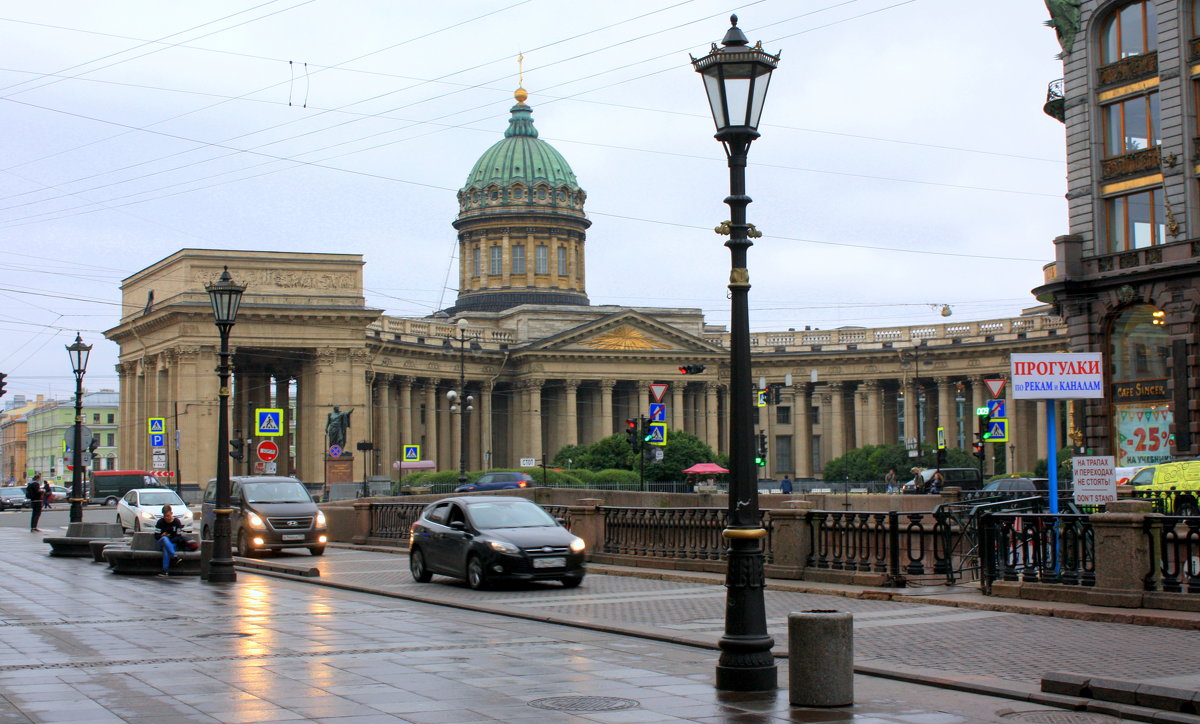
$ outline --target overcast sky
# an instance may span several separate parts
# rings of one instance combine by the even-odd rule
[[[455,194],[476,159],[504,133],[517,81],[517,54],[524,53],[524,83],[539,133],[565,156],[588,195],[587,292],[593,304],[702,308],[710,322],[728,325],[728,251],[711,228],[727,217],[728,174],[699,79],[687,61],[723,36],[733,11],[750,39],[782,54],[748,166],[749,220],[765,233],[749,252],[753,331],[948,322],[937,311],[949,304],[955,321],[1005,317],[1037,304],[1029,294],[1053,255],[1052,238],[1067,232],[1062,124],[1042,114],[1046,85],[1062,75],[1057,44],[1041,0],[995,3],[954,0],[765,0],[736,4],[698,0],[482,0],[421,3],[396,0],[92,1],[18,2],[0,1],[0,295],[0,372],[8,373],[8,393],[66,395],[75,389],[65,346],[79,333],[95,347],[86,380],[88,389],[115,388],[117,347],[101,335],[119,321],[119,280],[184,247],[363,253],[367,304],[396,316],[424,316],[453,303],[456,291]]]

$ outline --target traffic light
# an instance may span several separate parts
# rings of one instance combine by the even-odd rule
[[[757,447],[755,460],[755,464],[760,467],[764,467],[767,463],[767,454],[768,452],[767,437],[765,433],[760,431],[756,438],[756,443]]]
[[[638,450],[638,421],[634,419],[626,418],[626,432],[627,442],[634,450]]]
[[[682,374],[699,374],[704,372],[707,366],[703,364],[686,364],[678,367],[679,372]]]
[[[991,407],[980,407],[976,409],[978,421],[978,430],[977,435],[981,442],[987,440],[989,435],[989,423],[991,415]]]
[[[3,396],[5,394],[6,390],[5,391],[6,383],[5,378],[7,377],[7,373],[0,373],[0,396]]]
[[[243,440],[239,438],[229,440],[229,444],[231,449],[229,452],[230,457],[236,461],[240,462],[244,459]]]
[[[653,438],[653,433],[649,420],[643,417],[640,420],[640,438],[642,442],[649,443]]]
[[[973,442],[972,447],[973,455],[980,460],[981,464],[984,460],[985,456],[983,439],[981,433],[976,433],[976,440]]]
[[[778,385],[774,385],[770,388],[772,392],[772,400],[773,404],[778,405],[781,403],[782,395],[782,387]]]
[[[94,454],[99,446],[99,434],[93,434],[90,441],[88,445],[88,452]]]

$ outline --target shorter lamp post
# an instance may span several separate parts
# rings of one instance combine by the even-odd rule
[[[226,266],[217,282],[206,284],[206,290],[209,295],[215,322],[220,334],[220,345],[218,373],[219,377],[219,397],[216,494],[214,513],[213,544],[207,580],[211,582],[236,582],[236,574],[232,557],[230,516],[232,512],[228,451],[229,445],[229,427],[228,412],[230,364],[229,339],[230,331],[235,322],[242,295],[246,288],[234,282]]]
[[[450,411],[459,415],[459,443],[460,451],[458,484],[462,485],[467,483],[468,479],[466,472],[468,452],[468,413],[473,412],[473,397],[466,394],[465,368],[466,334],[467,320],[460,318],[457,322],[457,340],[459,344],[459,354],[460,370],[458,390],[451,390],[447,392],[447,398],[450,404]]]
[[[72,486],[70,503],[69,522],[73,523],[82,522],[83,518],[82,461],[82,398],[83,392],[82,381],[85,374],[90,351],[93,346],[84,344],[78,332],[75,342],[67,347],[76,381],[75,400],[75,424],[73,433],[72,452],[73,467],[72,472]]]

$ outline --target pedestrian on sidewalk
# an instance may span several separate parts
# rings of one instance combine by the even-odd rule
[[[163,556],[163,564],[162,571],[157,575],[164,576],[168,575],[170,565],[180,561],[176,554],[178,548],[187,548],[188,539],[182,534],[183,522],[174,516],[172,506],[164,505],[162,509],[163,516],[156,523],[155,536]]]
[[[53,501],[54,495],[49,482],[44,480],[42,490],[43,510],[48,510],[52,509],[51,502]]]
[[[30,532],[40,532],[38,525],[42,511],[42,482],[40,473],[36,473],[33,477],[27,484],[25,490],[25,496],[30,502],[31,515],[30,522]]]
[[[888,494],[892,494],[896,492],[896,487],[897,477],[894,467],[889,467],[884,479],[886,486],[886,490]]]
[[[781,481],[780,485],[780,489],[782,494],[791,494],[793,491],[793,484],[791,479],[785,474]]]

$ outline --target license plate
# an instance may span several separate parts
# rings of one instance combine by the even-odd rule
[[[304,540],[305,536],[304,534],[282,534],[281,538],[284,541],[300,541]]]
[[[565,557],[547,557],[545,558],[533,558],[533,568],[558,568],[565,567]]]

